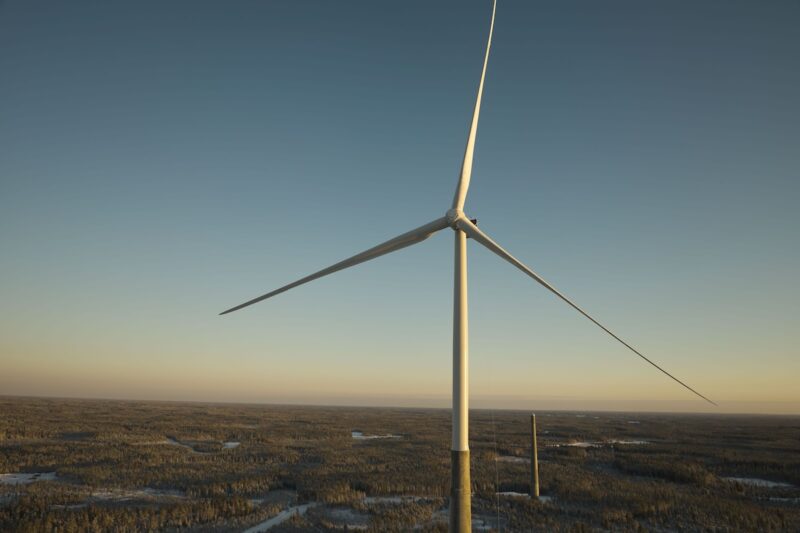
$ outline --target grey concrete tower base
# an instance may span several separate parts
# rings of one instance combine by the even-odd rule
[[[450,505],[449,509],[451,533],[471,533],[471,491],[469,451],[455,451],[451,450],[452,470],[452,479]]]

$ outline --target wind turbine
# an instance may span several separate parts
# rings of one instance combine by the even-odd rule
[[[452,480],[450,507],[450,531],[471,532],[471,506],[468,431],[468,309],[467,290],[467,237],[471,238],[514,266],[557,296],[642,359],[705,401],[716,404],[656,364],[600,323],[535,272],[513,256],[477,227],[475,220],[469,219],[463,210],[470,182],[480,108],[492,37],[497,1],[493,0],[491,20],[485,56],[459,179],[452,204],[444,216],[310,275],[224,311],[222,315],[236,311],[322,277],[424,241],[438,231],[449,228],[455,233],[453,349],[451,470]]]

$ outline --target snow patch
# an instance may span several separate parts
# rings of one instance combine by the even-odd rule
[[[402,436],[393,434],[377,435],[366,435],[360,431],[351,431],[351,437],[356,440],[362,440],[385,439],[398,439]]]
[[[530,497],[529,493],[523,493],[512,491],[504,491],[496,493],[500,496],[519,498],[523,498],[536,499]],[[552,500],[552,496],[539,495],[538,501],[544,503],[550,503]]]
[[[768,488],[794,488],[794,485],[782,482],[776,482],[768,480],[756,478],[738,477],[722,477],[727,481],[740,483],[746,485]]]
[[[589,448],[596,448],[615,445],[646,445],[650,442],[643,440],[633,440],[612,439],[604,441],[581,441],[546,445],[549,447],[566,447]]]
[[[96,490],[91,493],[91,498],[96,500],[125,501],[140,499],[151,499],[172,498],[181,499],[185,498],[185,494],[180,491],[155,489],[150,487],[141,489],[121,489],[113,488]]]
[[[261,533],[283,523],[295,515],[304,516],[309,508],[317,507],[318,503],[313,502],[300,505],[291,506],[275,516],[260,523],[244,531],[243,533]]]
[[[521,457],[513,456],[498,456],[496,460],[500,462],[519,463],[529,463],[531,462],[530,458]]]
[[[0,474],[0,484],[17,485],[22,485],[40,481],[55,481],[57,476],[55,471],[51,472],[25,473],[8,473]]]

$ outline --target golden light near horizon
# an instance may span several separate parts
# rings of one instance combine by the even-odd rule
[[[267,357],[244,366],[227,364],[211,354],[193,357],[193,364],[187,364],[187,356],[171,354],[138,354],[139,347],[131,348],[135,358],[123,359],[108,356],[106,349],[90,354],[84,347],[59,352],[59,357],[53,357],[54,350],[11,349],[6,345],[0,387],[4,395],[75,397],[261,403],[280,403],[446,407],[449,401],[448,361],[434,353],[405,358],[388,350],[375,352],[371,366],[359,358],[340,353],[308,356],[306,360],[314,363],[312,372],[296,363],[299,354],[287,359]],[[476,354],[471,382],[474,408],[710,412],[707,408],[687,399],[669,383],[651,375],[645,367],[625,372],[616,369],[600,383],[595,377],[605,364],[589,365],[580,373],[573,372],[574,360],[498,364],[480,360]],[[720,407],[713,412],[797,414],[799,402],[795,385],[795,371],[788,371],[779,376],[759,376],[756,363],[747,368],[716,369],[716,380],[707,386],[708,393],[719,399]],[[731,382],[748,383],[731,394],[728,389]],[[339,374],[343,365],[351,370],[331,383],[330,376]],[[306,343],[301,339],[296,342],[301,352]]]

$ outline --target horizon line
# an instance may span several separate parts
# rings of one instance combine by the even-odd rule
[[[186,399],[147,399],[126,397],[122,398],[81,396],[0,394],[0,399],[24,399],[129,402],[172,404],[222,405],[255,407],[259,406],[325,408],[430,410],[451,411],[450,406],[414,405],[378,405],[330,402],[332,403],[309,403],[297,401],[267,401],[200,400]],[[594,409],[557,408],[530,409],[521,407],[482,407],[471,407],[469,411],[486,411],[571,413],[608,413],[658,415],[733,416],[800,417],[800,412],[749,412],[745,411],[727,412],[676,410],[634,410],[600,408]],[[666,402],[670,400],[627,400],[632,402]],[[783,403],[792,404],[796,402],[765,402],[747,402],[748,403]],[[616,400],[622,402],[626,400]]]

